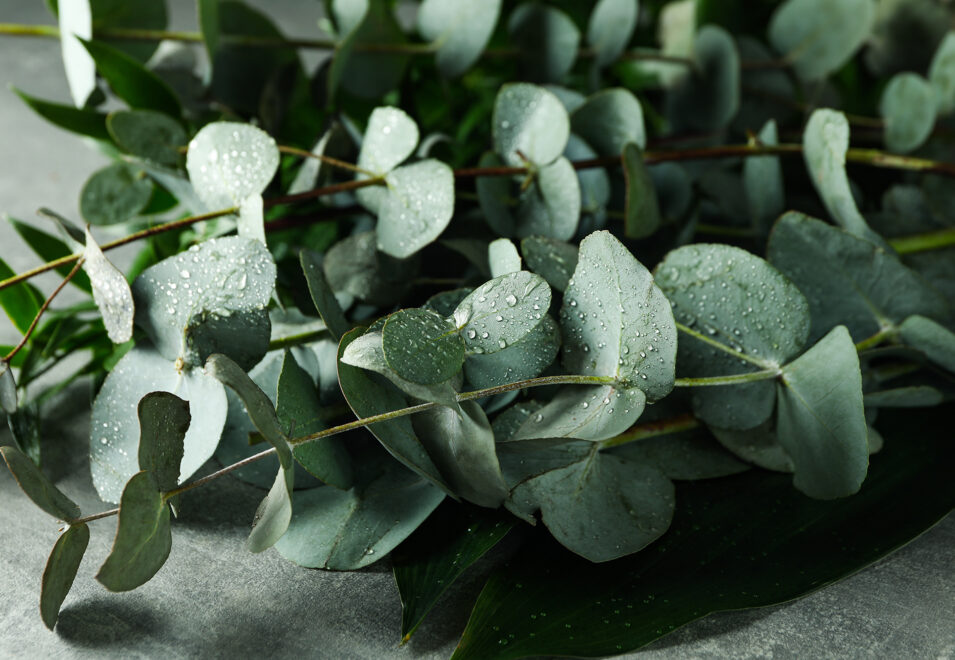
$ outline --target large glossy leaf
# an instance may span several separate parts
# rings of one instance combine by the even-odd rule
[[[798,213],[788,213],[778,221],[770,238],[768,253],[771,263],[796,284],[808,299],[812,320],[810,340],[815,342],[836,325],[846,325],[855,341],[861,341],[885,328],[900,323],[913,314],[944,320],[950,312],[947,302],[917,274],[904,265],[894,256],[865,240],[857,238],[844,231]]]
[[[58,24],[61,37],[61,50],[70,94],[76,107],[83,108],[90,94],[96,89],[96,68],[93,60],[83,47],[82,39],[91,39],[93,30],[92,12],[89,0],[75,0],[65,4],[63,11],[58,11]]]
[[[138,462],[141,469],[151,474],[159,491],[170,491],[179,484],[180,467],[184,453],[184,439],[191,421],[190,407],[188,402],[168,392],[152,392],[143,397],[138,404],[138,415],[140,426],[140,438],[138,452]]]
[[[173,116],[179,116],[182,111],[179,101],[175,94],[163,80],[133,58],[108,44],[94,40],[81,40],[82,44],[96,63],[96,70],[109,84],[115,94],[133,108],[151,109]]]
[[[0,451],[10,471],[25,494],[41,509],[52,516],[67,521],[80,517],[80,510],[78,506],[55,486],[28,456],[14,446],[2,446]]]
[[[646,137],[642,107],[636,97],[628,90],[621,88],[609,88],[600,91],[588,98],[585,103],[575,110],[571,116],[571,125],[573,132],[581,137],[599,153],[606,156],[619,156],[627,143],[633,143],[642,149],[646,146]]]
[[[525,165],[524,158],[538,166],[548,165],[562,154],[569,136],[570,124],[566,110],[556,96],[544,88],[525,83],[512,83],[502,87],[495,101],[492,129],[495,150],[509,166],[520,167]]]
[[[929,72],[929,79],[936,96],[936,108],[939,114],[944,115],[951,114],[955,109],[955,32],[949,32],[939,46],[933,58]]]
[[[136,588],[147,582],[161,569],[169,554],[171,547],[170,509],[148,472],[143,471],[135,474],[126,485],[122,494],[117,532],[109,555],[95,577],[110,591],[128,591]]]
[[[933,362],[955,374],[955,333],[936,322],[925,317],[916,315],[905,320],[899,327],[899,335],[905,343],[921,351]]]
[[[150,348],[135,347],[120,360],[109,373],[93,404],[90,440],[90,466],[94,485],[101,498],[109,502],[119,502],[124,483],[139,470],[137,449],[141,435],[136,411],[140,400],[150,392],[170,392],[191,403],[192,421],[184,439],[184,454],[180,467],[180,481],[187,479],[212,456],[224,425],[227,409],[226,395],[221,384],[198,369],[177,370],[176,365]]]
[[[392,553],[392,567],[402,604],[402,641],[408,640],[444,593],[467,569],[504,538],[517,522],[514,518],[487,509],[462,506],[456,503],[445,503],[413,534]]]
[[[438,45],[435,55],[437,68],[444,76],[452,78],[462,74],[476,62],[491,36],[499,16],[501,4],[501,0],[487,0],[483,2],[463,3],[456,0],[424,0],[418,9],[417,22],[418,31],[424,39]]]
[[[936,113],[936,91],[928,81],[916,74],[909,72],[895,75],[888,83],[883,91],[879,109],[885,123],[885,142],[888,149],[895,152],[906,153],[918,148],[928,139],[935,125]]]
[[[564,367],[568,373],[608,378],[609,384],[595,387],[572,386],[524,424],[517,437],[572,437],[591,440],[603,440],[618,434],[633,424],[642,412],[646,400],[655,401],[666,396],[673,388],[677,338],[670,303],[654,283],[651,275],[616,238],[607,232],[596,232],[582,241],[576,270],[563,299],[560,317],[563,345],[562,354]]]
[[[348,364],[341,359],[349,345],[362,335],[362,330],[357,328],[344,335],[339,345],[338,360],[338,375],[342,392],[351,408],[360,419],[401,409],[407,407],[407,401],[396,388],[379,376]],[[390,454],[411,470],[447,491],[447,485],[416,435],[409,418],[403,417],[373,424],[366,427]]]
[[[210,353],[225,352],[248,368],[260,360],[267,349],[269,337],[269,320],[264,308],[270,301],[276,275],[275,265],[268,250],[259,241],[238,237],[227,237],[204,242],[146,269],[134,282],[132,288],[137,311],[136,322],[146,331],[161,354],[172,361],[181,356],[188,365],[202,365]]]
[[[279,153],[274,139],[262,130],[248,124],[229,122],[214,122],[203,127],[190,142],[186,162],[189,178],[203,202],[215,210],[237,206],[251,195],[262,193],[274,176],[279,162]]]
[[[679,375],[690,378],[724,376],[767,370],[777,370],[801,351],[807,340],[810,324],[809,304],[795,285],[767,262],[739,248],[714,244],[694,244],[670,252],[656,271],[656,281],[672,304],[675,318],[697,336],[687,334],[680,338],[677,363]],[[692,395],[695,415],[715,427],[740,430],[752,428],[764,422],[772,414],[775,398],[774,381],[766,380],[746,384],[701,388]]]
[[[353,570],[370,564],[384,557],[418,527],[444,499],[444,493],[437,487],[391,461],[386,456],[372,464],[365,464],[366,474],[355,487],[348,491],[325,487],[305,491],[296,497],[293,515],[288,531],[275,546],[284,557],[302,566],[338,570]]]
[[[150,110],[115,111],[108,115],[106,124],[110,135],[115,143],[126,152],[161,165],[176,166],[181,160],[179,149],[187,144],[187,134],[180,123],[166,114]]]
[[[13,91],[32,109],[39,115],[54,125],[69,131],[98,140],[110,140],[106,125],[107,115],[98,111],[76,108],[43,100],[26,94],[14,87]]]
[[[521,340],[542,323],[551,302],[551,291],[546,282],[539,276],[527,271],[519,271],[498,277],[480,286],[459,303],[453,314],[453,322],[464,341],[468,353],[478,355],[496,353]]]
[[[955,490],[948,471],[955,454],[945,420],[952,412],[937,408],[922,419],[923,434],[910,435],[908,414],[886,415],[880,428],[888,440],[882,454],[874,456],[870,476],[858,495],[835,501],[811,500],[792,488],[790,477],[756,470],[735,477],[679,484],[676,495],[679,503],[670,531],[657,543],[639,554],[604,565],[594,565],[565,552],[543,534],[491,577],[480,596],[454,658],[498,659],[548,655],[605,656],[635,650],[687,623],[713,612],[768,605],[791,600],[853,573],[911,540],[948,514],[955,502]]]
[[[412,382],[424,385],[432,385],[446,381],[457,373],[462,367],[465,354],[465,344],[452,322],[429,310],[413,308],[399,311],[389,316],[382,331],[382,345],[384,356],[388,364],[399,376]]]
[[[489,421],[483,410],[476,402],[469,401],[453,407],[440,406],[413,416],[413,426],[423,444],[454,492],[461,497],[481,506],[497,508],[507,495],[507,487],[504,482],[495,449],[494,438]]]
[[[455,197],[453,172],[445,163],[432,159],[428,159],[392,170],[386,176],[387,193],[379,206],[379,215],[376,229],[379,249],[396,258],[407,258],[438,238],[450,222],[454,211]]]
[[[522,67],[529,79],[539,82],[555,82],[560,80],[572,67],[576,59],[580,38],[580,31],[568,15],[559,9],[535,2],[525,2],[512,10],[508,23],[508,30],[511,41],[518,47]]]
[[[791,60],[795,71],[800,79],[807,81],[823,78],[841,68],[861,46],[872,30],[876,3],[871,0],[845,0],[838,2],[827,0],[787,0],[774,13],[769,26],[769,39],[779,54]]]
[[[132,291],[123,273],[108,260],[87,228],[83,267],[91,282],[93,297],[100,312],[110,340],[115,343],[120,344],[130,340],[133,332],[134,306]]]
[[[881,246],[881,239],[872,231],[859,211],[851,190],[845,168],[847,151],[849,146],[849,124],[844,114],[831,110],[823,109],[814,111],[806,125],[803,138],[804,158],[812,181],[833,220],[852,234],[871,240]]]
[[[595,66],[600,67],[608,65],[620,56],[630,41],[637,24],[639,12],[639,0],[599,0],[590,15],[587,31],[587,43],[595,51]]]
[[[671,90],[667,100],[668,113],[679,126],[700,131],[717,131],[726,127],[738,112],[740,101],[740,59],[733,37],[722,28],[714,25],[705,25],[696,35],[694,53],[696,64],[693,71],[683,77]]]
[[[89,542],[90,533],[87,525],[82,523],[77,525],[71,525],[57,540],[47,561],[42,578],[40,605],[41,618],[48,629],[53,630],[57,620],[60,608],[72,585]]]
[[[858,357],[854,343],[845,326],[835,328],[806,353],[785,367],[778,389],[778,413],[777,430],[780,443],[792,459],[794,467],[794,486],[812,497],[828,500],[857,493],[866,474],[868,463],[868,444]]]

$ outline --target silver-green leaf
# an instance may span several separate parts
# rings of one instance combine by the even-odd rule
[[[380,204],[377,228],[378,246],[381,251],[400,259],[407,258],[438,238],[450,222],[454,211],[455,197],[453,171],[445,164],[432,158],[398,168],[387,173],[385,177],[388,192]]]
[[[550,164],[563,153],[570,131],[570,124],[567,112],[558,98],[547,89],[526,83],[511,83],[503,86],[497,96],[494,107],[492,133],[495,150],[509,166],[521,167],[526,164],[524,159],[538,166]]]
[[[93,298],[99,309],[110,340],[116,344],[120,344],[130,340],[133,332],[134,306],[133,296],[130,286],[122,272],[107,259],[87,228],[84,255],[83,267],[91,282]]]
[[[934,127],[936,118],[936,93],[931,84],[921,76],[910,72],[898,73],[891,78],[883,91],[879,107],[879,111],[885,122],[885,145],[891,152],[907,153],[920,147],[929,137]]]
[[[279,162],[279,152],[274,139],[262,130],[249,124],[230,122],[214,122],[203,127],[190,142],[186,160],[186,167],[191,181],[202,201],[215,210],[237,206],[251,195],[262,193],[275,175]]]
[[[479,2],[461,2],[457,0],[424,0],[418,9],[417,28],[422,37],[438,47],[435,54],[437,69],[445,76],[451,78],[461,75],[475,63],[486,46],[497,23],[502,0],[486,0]]]

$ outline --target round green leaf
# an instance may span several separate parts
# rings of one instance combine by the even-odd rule
[[[949,32],[939,46],[933,58],[929,72],[929,80],[935,92],[937,112],[941,115],[947,115],[955,111],[955,32]]]
[[[214,122],[203,127],[190,142],[186,160],[186,167],[191,181],[202,201],[214,210],[237,206],[252,194],[262,193],[273,178],[279,164],[279,153],[274,139],[262,130],[248,124],[228,122]]]
[[[512,11],[508,24],[508,30],[511,40],[519,49],[522,66],[530,79],[539,82],[555,82],[561,79],[572,67],[576,59],[580,38],[579,30],[569,16],[557,8],[534,2],[525,2]]]
[[[179,149],[187,144],[187,135],[181,124],[168,115],[150,110],[115,111],[107,116],[106,127],[115,143],[123,150],[138,157],[163,165],[176,166],[181,158]]]
[[[610,64],[620,56],[628,44],[636,27],[639,10],[639,0],[599,0],[590,16],[587,32],[587,42],[595,52],[595,63],[599,68]]]
[[[807,81],[823,78],[841,68],[863,44],[873,28],[877,4],[871,0],[843,0],[839,2],[828,0],[786,0],[773,14],[769,27],[769,40],[780,55],[792,61],[794,70],[800,79]]]
[[[336,243],[326,253],[323,265],[328,283],[334,293],[347,293],[362,301],[377,305],[393,305],[409,287],[416,273],[417,265],[414,259],[398,260],[377,250],[377,238],[375,232],[363,232],[346,238]]]
[[[566,110],[558,98],[546,89],[526,83],[511,83],[503,86],[497,96],[494,107],[492,133],[495,150],[509,166],[521,167],[526,164],[524,159],[538,166],[547,165],[559,157],[565,148],[570,131],[570,125]]]
[[[879,108],[880,113],[885,122],[885,144],[889,150],[900,153],[906,153],[918,148],[928,139],[935,125],[936,113],[936,91],[928,81],[915,73],[901,73],[892,77],[883,91]]]
[[[581,212],[589,215],[597,222],[602,224],[606,218],[606,207],[611,200],[612,192],[610,178],[606,170],[602,168],[587,168],[576,171],[579,184],[581,200]],[[564,158],[571,162],[596,158],[598,154],[591,148],[589,144],[575,134],[571,134],[564,152]]]
[[[141,212],[147,205],[153,193],[153,184],[143,173],[127,163],[115,163],[97,171],[85,183],[80,196],[80,210],[85,220],[94,225],[106,225],[119,223],[129,220]]]
[[[794,469],[792,461],[785,449],[780,445],[775,429],[775,419],[771,419],[753,428],[744,431],[723,429],[711,426],[710,430],[720,443],[727,449],[741,459],[768,470],[787,473],[792,473]]]
[[[514,243],[506,238],[501,238],[491,242],[488,248],[488,259],[491,271],[492,277],[497,277],[522,270],[521,258]]]
[[[397,258],[407,258],[435,240],[449,224],[454,211],[454,176],[450,167],[440,161],[430,159],[391,170],[385,177],[388,189],[386,197],[380,207],[377,229],[378,246],[381,251]]]
[[[544,278],[552,288],[561,292],[565,291],[576,267],[578,256],[578,249],[576,245],[559,241],[545,237],[532,236],[525,238],[521,241],[521,250],[530,270]]]
[[[417,22],[418,31],[425,40],[437,44],[436,63],[439,70],[445,76],[452,78],[463,73],[476,62],[490,38],[498,19],[502,0],[487,0],[480,2],[461,2],[457,0],[424,0],[418,9]]]
[[[569,240],[576,233],[580,217],[582,203],[580,182],[576,172],[568,159],[562,156],[552,163],[538,170],[534,184],[521,194],[515,214],[517,218],[515,232],[518,238],[533,235],[547,236],[561,240]]]
[[[588,98],[585,103],[575,110],[571,116],[571,127],[574,133],[580,136],[599,153],[606,156],[619,156],[627,143],[636,143],[642,150],[646,143],[646,137],[642,107],[636,97],[628,90],[621,88],[609,88],[600,91]]]
[[[422,309],[405,309],[397,312],[388,317],[382,332],[382,347],[389,366],[402,378],[424,385],[436,384],[448,380],[460,370],[464,360],[465,344],[452,322],[430,311]]]
[[[470,354],[488,354],[500,351],[524,338],[542,322],[551,304],[551,290],[541,277],[526,271],[520,271],[498,277],[477,288],[458,305],[453,314],[453,323]]]
[[[417,124],[402,109],[391,107],[379,107],[374,110],[369,117],[357,163],[358,167],[383,175],[395,168],[411,155],[418,143],[419,135]]]
[[[552,364],[560,348],[560,334],[558,326],[549,316],[545,316],[542,322],[522,339],[502,350],[493,353],[468,355],[465,362],[465,373],[469,383],[476,388],[488,388],[536,377]]]
[[[706,25],[700,29],[696,36],[694,57],[696,65],[691,72],[683,76],[670,91],[667,100],[668,114],[679,126],[704,132],[718,131],[728,126],[737,113],[740,103],[740,58],[733,37],[723,28],[713,25]]]
[[[225,392],[221,384],[198,369],[177,370],[176,365],[151,349],[136,347],[124,356],[108,375],[93,404],[90,430],[90,467],[94,485],[103,501],[118,502],[127,479],[139,471],[137,448],[140,440],[140,428],[136,410],[140,400],[149,392],[171,392],[190,403],[193,419],[184,439],[184,454],[179,468],[180,482],[193,475],[213,454],[225,421],[227,405]]]

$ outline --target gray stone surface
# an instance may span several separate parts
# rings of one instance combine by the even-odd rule
[[[92,577],[108,551],[114,531],[113,520],[93,523],[91,546],[54,634],[42,627],[37,608],[40,575],[57,533],[56,524],[21,496],[6,469],[0,474],[0,658],[276,657],[303,658],[440,658],[449,656],[488,567],[480,566],[456,586],[408,645],[399,648],[400,603],[390,574],[384,567],[348,574],[303,570],[271,552],[251,556],[242,546],[260,491],[228,478],[189,495],[174,529],[174,545],[168,565],[145,587],[127,594],[108,594]],[[955,517],[950,517],[902,550],[857,575],[796,602],[777,607],[711,616],[680,630],[631,658],[950,658],[955,656]],[[75,215],[79,190],[88,173],[106,161],[81,141],[44,123],[4,89],[0,94],[0,211],[33,220],[35,208],[43,204]],[[104,508],[92,489],[85,457],[90,392],[77,386],[47,408],[48,419],[69,420],[64,428],[46,428],[47,461],[59,483],[88,513]],[[56,41],[0,38],[3,79],[43,98],[67,100]],[[267,6],[290,35],[310,36],[321,5],[313,0],[259,1],[252,4]],[[37,263],[8,226],[0,225],[0,255],[20,271]],[[50,22],[40,2],[2,1],[1,21],[28,23]],[[172,1],[174,27],[193,28],[191,0]],[[0,344],[19,338],[6,320],[0,319]],[[39,279],[40,286],[49,292],[56,279]]]

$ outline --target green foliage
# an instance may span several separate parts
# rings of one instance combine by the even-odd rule
[[[944,423],[955,388],[954,200],[942,177],[951,173],[951,119],[955,101],[951,7],[933,5],[906,28],[905,0],[880,9],[874,0],[787,0],[781,3],[607,0],[590,3],[423,0],[410,24],[390,0],[328,0],[325,38],[286,40],[269,17],[240,2],[197,0],[198,34],[158,33],[203,44],[209,67],[152,54],[150,37],[166,27],[164,2],[88,0],[57,13],[73,107],[44,101],[14,90],[40,117],[89,141],[111,160],[77,192],[84,228],[47,209],[65,240],[13,219],[13,228],[47,265],[19,276],[0,260],[0,304],[25,342],[2,350],[0,400],[17,444],[1,451],[23,491],[46,512],[69,523],[47,562],[41,593],[41,618],[52,628],[89,542],[89,523],[117,512],[86,515],[39,470],[46,402],[77,378],[93,377],[89,472],[102,500],[119,503],[116,540],[97,578],[112,591],[134,589],[162,568],[172,543],[171,511],[192,490],[230,473],[264,490],[247,545],[313,568],[353,571],[392,554],[407,640],[448,587],[482,556],[493,570],[455,657],[503,658],[555,654],[604,655],[630,651],[707,612],[781,602],[851,573],[926,529],[952,507]],[[81,257],[73,282],[86,299],[63,307],[27,280],[42,270],[68,276]],[[128,274],[105,255],[113,246],[146,240]],[[905,418],[891,409],[921,407],[915,440]],[[302,65],[303,49],[331,52],[316,69]],[[490,551],[510,532],[508,566]],[[214,456],[223,469],[192,478]],[[926,34],[913,49],[906,29]]]

